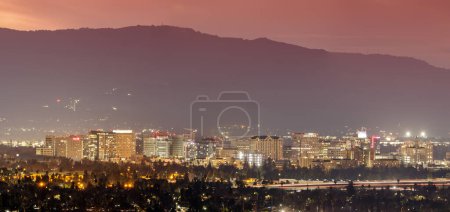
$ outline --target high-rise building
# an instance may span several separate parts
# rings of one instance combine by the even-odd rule
[[[261,153],[256,153],[242,152],[238,152],[237,155],[237,159],[238,159],[246,163],[251,167],[256,166],[256,167],[260,167],[263,165],[264,161],[264,155]]]
[[[44,146],[47,147],[52,147],[53,149],[55,141],[56,140],[56,136],[52,135],[47,135],[45,138]]]
[[[66,149],[67,137],[63,137],[51,135],[47,135],[45,139],[45,147],[52,148],[53,150],[53,156],[60,157],[66,157]]]
[[[196,158],[197,154],[197,146],[196,142],[192,141],[188,141],[185,145],[186,145],[185,148],[185,159],[191,160]]]
[[[55,137],[53,148],[54,148],[54,153],[56,157],[67,157],[67,142],[68,138],[66,137]]]
[[[136,154],[139,155],[143,155],[143,142],[144,132],[140,132],[142,133],[137,133],[136,136]]]
[[[94,160],[107,161],[113,158],[114,148],[114,133],[109,131],[103,131],[99,130],[101,131],[93,131],[89,132],[88,139],[86,147],[88,148],[87,153],[85,153],[89,159]]]
[[[196,144],[196,159],[206,159],[215,157],[216,151],[217,145],[218,147],[218,142],[215,140],[211,138],[204,138],[200,140],[195,142]]]
[[[172,142],[169,137],[168,133],[160,132],[151,133],[151,134],[143,137],[143,152],[145,156],[152,157],[157,157],[166,158],[170,157],[170,151]]]
[[[322,155],[327,154],[323,149],[321,144],[319,140],[319,137],[317,133],[293,133],[292,135],[292,139],[294,143],[296,143],[297,152],[298,156],[297,155],[298,161],[298,165],[302,167],[311,167],[312,163],[313,160],[318,159],[323,159]]]
[[[348,152],[346,148],[346,143],[344,142],[336,141],[332,141],[334,142],[330,142],[330,144],[327,149],[327,158],[330,159],[351,159],[349,158],[348,157]]]
[[[403,164],[415,166],[416,165],[425,165],[425,166],[433,162],[433,144],[430,142],[425,142],[417,140],[415,141],[407,141],[401,146],[400,150],[401,160]]]
[[[278,160],[282,160],[283,158],[283,142],[281,138],[277,136],[254,136],[251,138],[250,145],[250,149],[252,152],[259,153],[263,154],[265,158],[270,158],[277,161]]]
[[[66,141],[66,156],[64,157],[70,158],[74,160],[82,160],[83,158],[83,137],[81,136],[69,136]]]
[[[231,140],[230,142],[230,146],[233,147],[237,148],[238,152],[239,151],[247,152],[250,151],[250,147],[251,139],[247,138],[242,138],[240,139]]]
[[[179,158],[183,158],[185,157],[186,145],[186,141],[187,141],[185,136],[179,136],[177,135],[172,137],[172,144],[170,150],[170,154],[172,157]]]
[[[216,157],[223,158],[230,160],[233,158],[237,158],[238,149],[234,147],[230,147],[224,148],[226,147],[221,147],[216,149]]]
[[[36,155],[47,156],[54,156],[53,149],[52,147],[37,147],[36,150]]]
[[[98,130],[96,131],[90,131],[87,136],[74,135],[68,136],[46,136],[44,147],[36,149],[36,153],[42,155],[49,155],[50,153],[49,149],[51,149],[52,156],[70,158],[74,160],[79,160],[86,158],[91,160],[110,161],[117,161],[129,159],[136,154],[136,149],[135,136],[131,130],[114,130],[114,132]]]
[[[113,139],[112,158],[113,158],[121,160],[125,160],[130,159],[134,154],[135,156],[136,148],[135,137],[132,131],[130,130],[114,130],[113,133],[114,141]]]
[[[80,136],[60,136],[48,135],[45,139],[44,147],[39,148],[36,153],[39,155],[43,155],[50,156],[50,152],[52,156],[61,157],[65,157],[70,158],[74,160],[81,160],[83,157],[83,142]]]

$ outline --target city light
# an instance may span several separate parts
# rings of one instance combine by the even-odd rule
[[[411,138],[411,132],[409,131],[407,131],[405,135],[405,137],[409,138],[410,136]]]
[[[130,189],[134,187],[133,183],[125,183],[124,186],[125,189]]]
[[[38,187],[43,188],[47,185],[43,182],[39,182],[38,185]]]
[[[80,1],[74,6],[70,1],[48,1],[47,5],[9,0],[0,1],[0,131],[0,211],[267,211],[280,212],[303,211],[450,211],[450,123],[449,114],[450,66],[449,53],[450,1],[407,1],[388,3],[381,1],[349,1],[339,4],[322,1],[292,1],[290,5],[272,1],[258,1],[240,4],[230,1],[206,1],[193,6],[187,1]]]
[[[422,138],[426,138],[426,132],[422,131],[420,135]]]

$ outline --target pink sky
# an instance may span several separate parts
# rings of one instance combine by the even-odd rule
[[[425,60],[433,65],[450,68],[450,0],[313,0],[309,1],[301,0],[235,0],[220,1],[204,0],[41,0],[1,0],[0,5],[0,27],[28,30],[35,29],[56,29],[89,27],[93,28],[104,27],[120,27],[132,25],[170,25],[188,27],[208,33],[226,36],[249,38],[267,37],[276,40],[313,48],[321,48],[334,51],[370,53],[382,53],[414,57]]]

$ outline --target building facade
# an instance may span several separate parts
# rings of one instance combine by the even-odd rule
[[[253,136],[250,141],[250,150],[255,153],[259,153],[263,154],[265,158],[270,158],[277,161],[278,160],[283,160],[283,142],[281,138],[277,136]]]

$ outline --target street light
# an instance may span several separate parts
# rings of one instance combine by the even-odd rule
[[[424,132],[422,131],[420,135],[422,138],[426,138],[426,132]]]
[[[411,132],[409,131],[407,131],[405,135],[405,137],[411,137]]]

